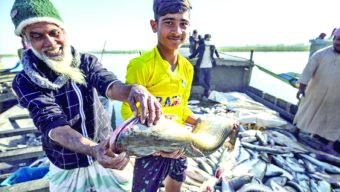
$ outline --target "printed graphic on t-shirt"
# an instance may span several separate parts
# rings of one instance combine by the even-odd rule
[[[156,96],[156,97],[162,106],[163,107],[165,107],[176,106],[180,104],[182,100],[182,96],[170,96],[162,97]]]

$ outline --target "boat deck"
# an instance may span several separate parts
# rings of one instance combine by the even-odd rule
[[[27,115],[27,111],[15,105],[14,107],[0,115],[1,116],[0,127],[0,138],[2,150],[6,150],[3,146],[8,145],[7,151],[1,153],[0,158],[1,165],[0,170],[2,172],[0,176],[1,181],[5,179],[18,168],[24,166],[24,162],[18,163],[19,159],[28,162],[29,159],[36,159],[44,157],[44,154],[40,146],[13,146],[15,142],[13,142],[21,137],[25,137],[25,135],[33,135],[38,136],[35,128],[33,127],[32,122]],[[195,113],[199,115],[210,113],[217,115],[221,115],[232,112],[230,108],[231,104],[227,104],[222,102],[218,102],[209,100],[211,101],[200,101],[200,104],[196,104],[190,105]],[[24,191],[48,191],[48,179],[39,179],[37,180],[29,181],[5,187],[0,187],[0,191],[13,191],[17,192]],[[213,178],[218,165],[214,164],[214,168],[210,168],[206,163],[212,164],[209,159],[215,160],[213,157],[207,157],[205,158],[193,158],[189,160],[189,171],[197,166],[202,170],[206,172]],[[254,126],[254,122],[242,122],[243,126],[249,129],[254,129],[265,130],[264,126]],[[310,152],[323,155],[329,155],[302,143],[298,144]],[[258,92],[259,98],[264,99],[268,97],[269,103],[275,103],[279,102],[278,99],[266,96],[266,93]],[[185,184],[185,191],[197,191],[197,186],[194,188],[190,182]],[[200,92],[202,88],[198,86],[193,86],[193,93]],[[286,120],[286,124],[280,128],[283,129],[287,129],[291,128],[291,124]],[[222,161],[222,154],[221,149],[217,157],[218,161]],[[192,96],[191,100],[195,100],[195,96]],[[221,185],[216,184],[216,187],[221,187]],[[236,107],[240,105],[232,105]],[[259,104],[255,106],[261,106]],[[269,107],[267,110],[270,111]],[[287,106],[282,108],[287,108]]]

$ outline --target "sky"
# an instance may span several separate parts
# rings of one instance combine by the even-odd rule
[[[308,44],[310,39],[317,37],[322,32],[326,33],[328,38],[334,28],[340,27],[340,0],[335,0],[190,0],[192,6],[190,32],[196,28],[199,34],[211,33],[212,41],[217,47],[230,46],[262,45],[293,44]],[[58,10],[65,23],[68,41],[79,50],[84,51],[102,50],[105,43],[105,50],[148,50],[155,46],[157,41],[156,36],[152,31],[149,22],[153,17],[152,4],[154,0],[51,0]],[[14,0],[0,0],[0,54],[7,54],[16,53],[17,49],[21,47],[20,38],[14,35],[14,26],[11,21],[10,13]]]

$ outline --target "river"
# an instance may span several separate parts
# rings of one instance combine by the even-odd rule
[[[294,72],[301,73],[306,64],[308,60],[309,52],[254,52],[253,59],[256,64],[264,67],[275,73],[280,74],[278,73]],[[251,85],[276,96],[295,104],[298,102],[295,97],[297,90],[289,85],[284,83],[277,79],[262,72],[255,67],[252,74]],[[102,62],[105,67],[112,71],[117,75],[119,79],[125,79],[126,68],[126,64],[134,57],[138,56],[138,54],[105,54],[102,58]],[[250,58],[250,52],[227,52],[225,53],[245,58]],[[223,53],[219,55],[223,58]],[[97,56],[100,58],[100,55]]]
[[[256,64],[262,66],[271,71],[277,74],[291,72],[302,73],[303,70],[308,61],[309,56],[309,52],[254,52],[253,59]],[[253,71],[252,78],[250,83],[251,85],[260,89],[275,96],[290,102],[296,105],[298,101],[296,98],[297,89],[289,85],[282,82],[282,81],[275,78],[261,71],[255,67]],[[238,56],[246,58],[250,58],[250,53],[242,52],[233,52],[227,54],[232,54]]]
[[[268,69],[273,72],[277,73],[294,72],[301,73],[306,64],[308,60],[309,52],[254,52],[253,59],[256,65],[260,65]],[[255,66],[252,76],[251,81],[251,85],[260,89],[275,96],[295,104],[298,102],[295,97],[297,89],[292,87],[273,77],[259,70]],[[104,54],[103,56],[99,55],[96,55],[103,65],[109,70],[116,74],[118,78],[124,81],[126,71],[126,67],[129,61],[133,58],[138,56],[140,54]],[[10,66],[14,66],[18,58],[12,57],[3,57],[2,62]],[[113,103],[115,107],[117,116],[116,123],[118,124],[122,121],[120,115],[120,110],[121,103],[117,101]],[[226,54],[234,55],[245,58],[250,58],[250,52],[226,52]],[[219,55],[223,58],[223,52]]]

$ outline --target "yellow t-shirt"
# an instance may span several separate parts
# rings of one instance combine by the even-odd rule
[[[145,86],[151,94],[155,96],[162,105],[162,114],[170,114],[178,116],[177,123],[183,124],[188,117],[193,113],[187,106],[193,78],[193,67],[188,60],[180,55],[179,54],[176,69],[172,72],[168,62],[162,58],[156,46],[154,49],[136,58],[132,59],[127,67],[126,78],[126,84],[139,84]],[[123,119],[127,119],[133,116],[130,106],[127,102],[123,102],[121,112]]]

